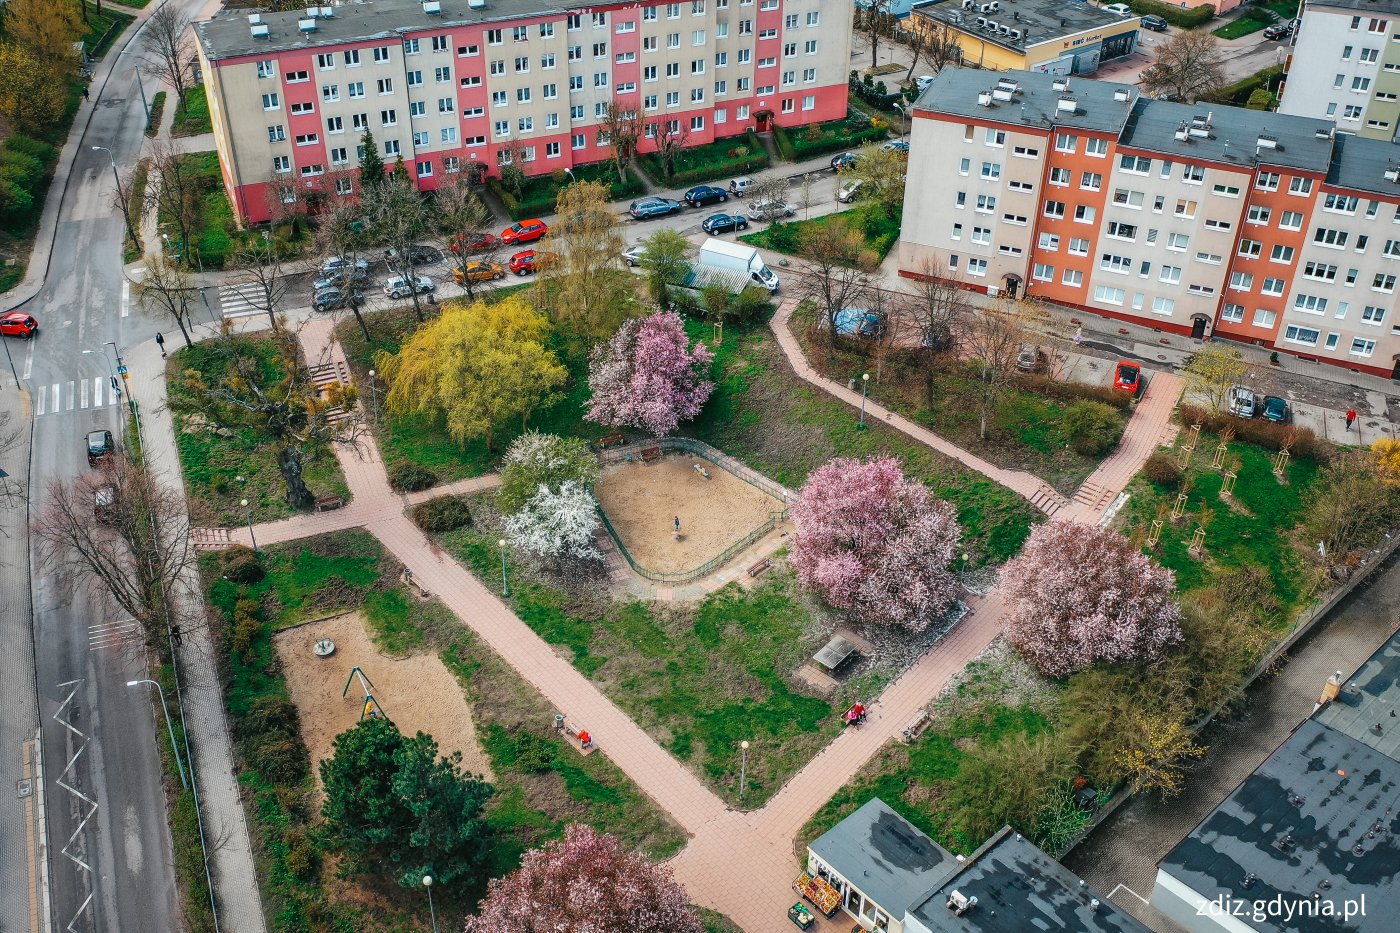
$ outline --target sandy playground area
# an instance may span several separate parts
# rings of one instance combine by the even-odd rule
[[[284,668],[286,685],[298,711],[303,739],[310,753],[314,774],[320,761],[331,756],[334,737],[358,723],[364,696],[357,679],[343,698],[346,681],[355,665],[360,666],[373,684],[375,698],[402,733],[411,736],[420,730],[433,736],[444,756],[460,750],[465,771],[491,776],[488,760],[477,740],[469,708],[458,683],[434,653],[422,653],[398,660],[381,655],[373,643],[360,613],[351,613],[281,632],[273,640]],[[335,641],[336,652],[328,658],[317,658],[311,647],[323,637]]]
[[[708,461],[693,454],[669,453],[652,463],[625,462],[605,467],[597,486],[597,498],[623,543],[639,565],[656,572],[680,572],[700,566],[768,520],[770,514],[783,508],[782,502]],[[679,541],[673,537],[674,518],[680,518],[681,529]],[[693,467],[697,463],[709,473],[708,480]]]

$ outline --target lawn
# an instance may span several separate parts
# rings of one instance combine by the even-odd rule
[[[1256,9],[1239,17],[1212,31],[1213,35],[1226,40],[1235,39],[1262,30],[1276,21],[1266,12]]]
[[[639,157],[638,164],[657,185],[668,188],[677,188],[759,172],[769,166],[769,158],[753,131],[749,130],[743,135],[721,139],[709,144],[686,147],[673,158],[673,173],[667,177],[661,159],[654,153]]]
[[[149,115],[144,134],[149,138],[154,138],[158,132],[160,125],[167,96],[167,92],[162,90],[155,93],[150,102]]]
[[[860,430],[856,411],[796,377],[766,326],[749,330],[727,329],[713,365],[717,387],[701,416],[686,428],[687,432],[739,459],[790,489],[800,488],[809,472],[833,457],[898,456],[908,474],[928,485],[936,496],[949,501],[957,510],[964,532],[963,545],[973,556],[973,564],[1001,563],[1017,551],[1039,514],[1020,496],[891,429],[872,423],[867,430]],[[691,337],[709,340],[713,334],[708,324],[689,322]]]
[[[474,721],[495,773],[496,792],[485,813],[496,834],[489,872],[457,889],[435,889],[443,916],[459,916],[473,907],[490,878],[515,868],[522,851],[559,835],[567,823],[583,819],[620,836],[625,846],[662,859],[676,853],[685,837],[604,755],[582,757],[564,747],[549,733],[551,707],[438,603],[416,604],[407,614],[375,610],[376,595],[400,593],[399,566],[369,534],[355,531],[273,547],[264,551],[265,579],[242,587],[222,578],[219,554],[201,555],[203,576],[219,620],[225,652],[224,685],[252,824],[261,885],[268,912],[277,930],[340,929],[387,933],[418,928],[422,906],[421,892],[405,890],[376,876],[344,874],[344,858],[328,850],[318,824],[319,807],[300,737],[267,712],[288,697],[271,636],[292,604],[306,614],[324,615],[364,607],[379,638],[403,639],[403,646],[439,651],[444,663],[456,674],[474,709]],[[232,623],[238,600],[258,607],[252,631],[240,634]]]
[[[883,261],[900,235],[900,217],[891,217],[880,205],[868,203],[852,209],[807,220],[774,222],[761,231],[742,235],[737,239],[761,248],[791,255],[798,254],[805,232],[826,226],[838,218],[860,231],[867,246],[876,253],[879,261]]]
[[[212,127],[205,87],[200,85],[188,90],[186,94],[185,106],[181,108],[177,106],[172,123],[171,137],[180,137],[204,134],[212,132]]]
[[[190,398],[178,375],[187,368],[197,370],[211,383],[221,377],[227,364],[213,344],[205,343],[173,351],[167,364],[168,387],[179,452],[194,522],[220,527],[237,527],[248,520],[240,501],[248,498],[254,522],[273,520],[295,514],[285,500],[285,483],[277,466],[277,450],[262,433],[250,427],[231,426],[220,432],[181,406]],[[349,491],[330,446],[311,451],[304,461],[304,479],[314,495],[340,495],[348,499]],[[273,345],[264,338],[238,337],[253,344],[267,368],[280,367]]]
[[[608,195],[611,200],[619,200],[638,196],[645,192],[645,186],[632,167],[626,169],[626,181],[621,181],[613,161],[609,160],[576,167],[571,176],[562,169],[547,173],[529,176],[522,185],[519,194],[494,176],[487,184],[501,200],[510,216],[517,221],[555,212],[557,197],[561,190],[576,181],[601,181],[610,187]]]
[[[863,114],[859,112],[845,119],[791,128],[774,126],[774,139],[781,155],[789,161],[800,161],[818,155],[845,149],[854,149],[867,142],[882,140],[888,137],[889,131],[883,120],[878,126]]]

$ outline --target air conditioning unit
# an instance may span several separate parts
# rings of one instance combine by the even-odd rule
[[[1114,100],[1120,102],[1127,102],[1130,96],[1129,91],[1125,88],[1120,88],[1114,90]]]
[[[1013,98],[1013,93],[1009,90],[1003,87],[997,87],[991,92],[994,99],[1003,102],[1010,102]]]
[[[992,104],[992,93],[989,91],[984,91],[978,93],[978,102],[981,107],[990,107]]]
[[[486,8],[486,0],[468,0],[468,5],[471,10],[481,10]]]
[[[1057,104],[1057,111],[1069,113],[1074,113],[1077,108],[1077,99],[1069,95],[1064,95],[1059,98]]]
[[[963,0],[961,7],[963,10],[967,10],[974,9],[977,5],[976,0]]]
[[[1052,80],[1052,86],[1053,90],[1061,92],[1067,91],[1069,88],[1069,82],[1067,78],[1059,77]]]
[[[306,33],[314,32],[317,27],[317,20],[313,17],[299,19],[298,23],[298,27],[301,32]]]
[[[1278,147],[1278,139],[1275,137],[1261,134],[1257,140],[1257,148],[1264,149],[1276,150]]]
[[[1384,176],[1385,180],[1395,183],[1400,183],[1400,170],[1393,166],[1384,171]]]
[[[322,5],[320,8],[320,18],[333,18],[335,14],[334,7],[329,5]]]
[[[441,14],[441,5],[440,0],[423,0],[422,5],[423,12],[426,14]]]
[[[1011,40],[1015,41],[1019,41],[1022,36],[1022,32],[1020,30],[1012,29],[1009,34]]]
[[[321,8],[318,6],[311,6],[306,8],[305,14],[307,18],[318,18],[321,14]]]
[[[262,18],[260,13],[253,13],[248,16],[249,25],[256,25],[261,24]]]
[[[1190,135],[1184,124],[1175,131],[1174,138],[1178,141],[1189,142]]]
[[[1009,27],[1003,24],[999,24],[998,29],[998,33],[1003,36],[1009,35],[1011,31]]]
[[[260,23],[255,23],[250,26],[251,34],[253,38],[267,38],[269,35],[269,28],[268,24]]]
[[[987,24],[987,20],[983,17],[978,17],[976,20],[976,26],[980,28],[984,28]]]

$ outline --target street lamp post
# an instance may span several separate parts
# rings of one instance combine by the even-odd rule
[[[862,382],[862,397],[859,426],[864,429],[865,425],[865,410],[868,386],[869,373],[864,373],[861,378]]]
[[[187,790],[189,786],[176,742],[172,723],[163,689],[158,682],[148,679],[128,681],[126,685],[129,688],[144,684],[155,686],[159,694],[169,733],[172,751],[176,759],[177,766],[183,787]]]
[[[130,207],[123,195],[121,183],[114,154],[110,148],[102,146],[92,146],[93,151],[102,151],[108,154],[116,186],[119,201],[127,230],[127,235],[131,240],[134,248],[139,248],[139,240],[132,224],[130,213]]]
[[[376,426],[378,419],[377,396],[376,374],[376,370],[370,369],[368,372],[370,393],[371,393],[373,419]]]
[[[741,803],[744,799],[746,790],[746,762],[747,754],[750,744],[746,739],[741,742],[741,778],[740,797]]]
[[[212,324],[218,327],[218,322],[207,297],[207,289],[211,286],[199,286],[198,289],[200,296],[209,315]]]
[[[244,498],[240,500],[241,506],[245,508],[245,512],[247,524],[253,549],[256,553],[258,550],[251,513],[251,507],[248,499]]]
[[[508,583],[506,557],[506,545],[507,543],[505,539],[501,539],[497,542],[500,548],[502,572],[503,584],[503,596],[509,597],[510,593]]]
[[[423,885],[427,889],[433,933],[437,933],[438,928],[436,923],[435,910],[432,895],[432,888],[433,880],[430,875],[424,875],[422,881]]]

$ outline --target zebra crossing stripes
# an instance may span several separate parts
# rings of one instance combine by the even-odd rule
[[[109,377],[98,376],[40,386],[34,391],[34,405],[35,417],[71,411],[110,407],[119,403],[121,399],[120,394],[113,388]]]
[[[265,312],[265,301],[261,289],[255,284],[222,285],[219,290],[221,312],[225,318],[236,318]]]

